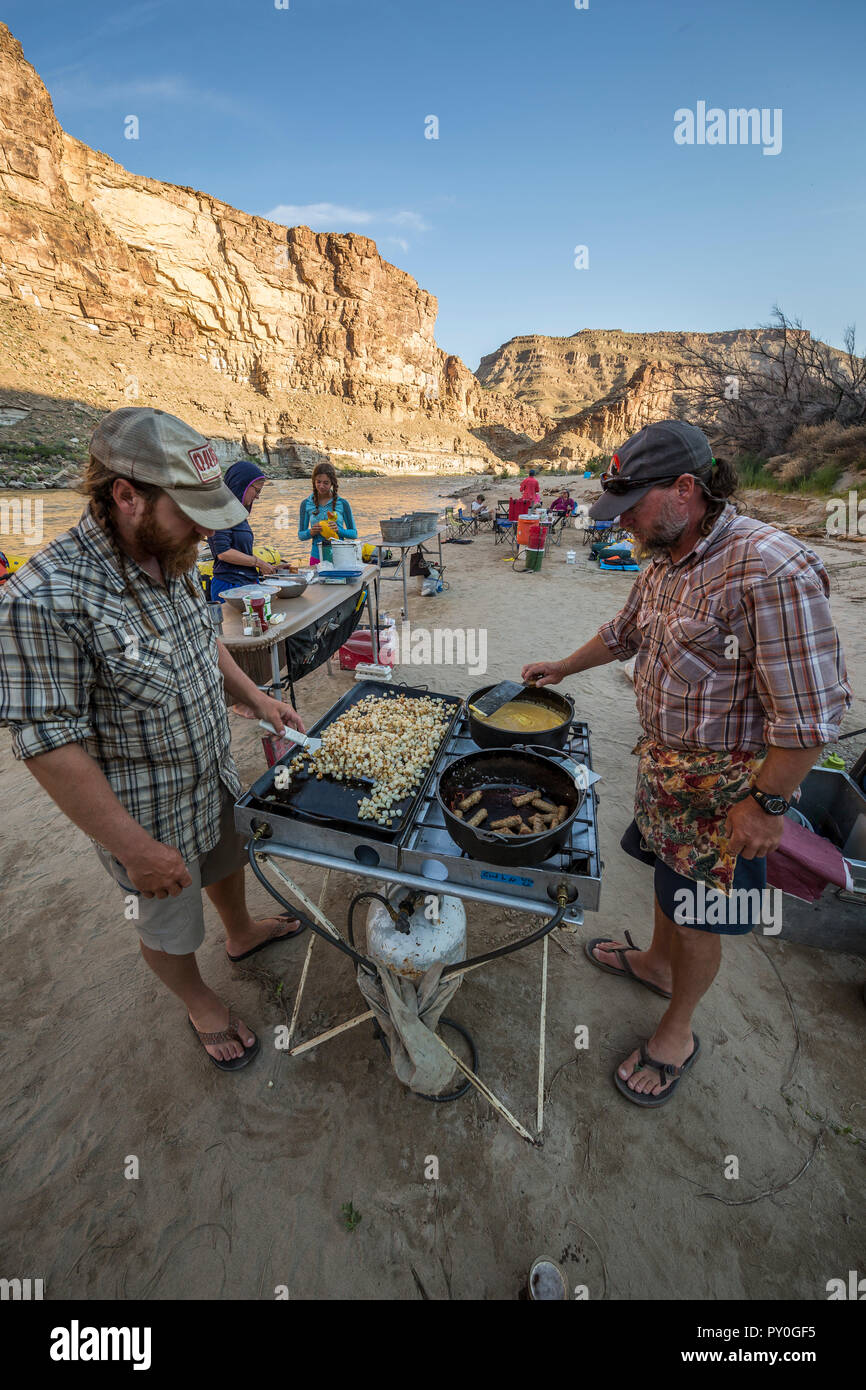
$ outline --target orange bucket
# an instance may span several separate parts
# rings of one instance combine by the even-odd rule
[[[519,518],[517,524],[517,542],[518,546],[537,548],[543,548],[546,540],[548,528],[546,524],[543,524],[524,516]]]

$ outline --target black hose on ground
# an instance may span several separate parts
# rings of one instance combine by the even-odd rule
[[[334,936],[308,915],[285,899],[265,876],[256,859],[255,852],[258,842],[253,835],[249,840],[247,846],[248,859],[255,875],[271,895],[292,917],[296,918],[330,944],[334,946],[359,964],[375,973],[375,966],[373,962],[361,955],[351,946],[346,943],[339,936]]]
[[[472,1058],[471,1070],[478,1076],[479,1056],[475,1042],[468,1030],[448,1017],[441,1015],[439,1023],[450,1027],[460,1034],[467,1042],[471,1050]],[[456,1100],[466,1094],[472,1084],[468,1077],[463,1084],[456,1091],[443,1094],[431,1094],[412,1092],[417,1098],[434,1103],[444,1103]],[[374,1020],[374,1036],[379,1039],[390,1061],[390,1048],[384,1032],[376,1020]]]

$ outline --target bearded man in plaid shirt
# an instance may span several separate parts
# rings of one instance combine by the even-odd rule
[[[6,584],[0,604],[0,722],[13,730],[13,751],[72,822],[90,837],[104,867],[128,902],[134,896],[141,952],[151,969],[184,1004],[191,1024],[214,1064],[226,1072],[246,1066],[260,1050],[260,1040],[200,977],[195,954],[204,937],[201,890],[206,890],[225,926],[227,956],[234,962],[302,930],[284,917],[253,920],[245,904],[245,841],[234,828],[233,806],[242,788],[232,756],[224,690],[241,714],[304,730],[292,706],[263,695],[217,640],[200,584],[191,576],[201,540],[246,518],[246,511],[223,482],[216,452],[206,439],[179,419],[156,409],[130,407],[109,413],[94,431],[84,486],[90,502],[78,525],[41,550]]]
[[[588,511],[592,519],[621,520],[653,562],[637,577],[623,609],[587,643],[564,660],[530,663],[522,677],[543,686],[602,664],[635,656],[635,692],[643,735],[633,751],[639,757],[634,819],[621,840],[626,852],[654,868],[655,920],[651,946],[642,951],[625,931],[625,942],[600,937],[585,946],[593,965],[642,984],[671,1002],[654,1033],[615,1070],[613,1080],[626,1099],[648,1108],[665,1104],[701,1048],[691,1026],[693,1010],[718,973],[722,935],[745,934],[758,924],[766,879],[766,855],[778,847],[790,799],[826,744],[836,740],[851,697],[841,645],[829,610],[829,580],[820,559],[792,536],[741,514],[727,500],[736,488],[732,467],[714,459],[705,434],[685,421],[651,423],[624,443],[602,481],[603,495]]]

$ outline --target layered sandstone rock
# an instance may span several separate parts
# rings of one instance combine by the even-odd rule
[[[201,192],[139,177],[65,133],[57,123],[48,93],[7,28],[0,24],[0,299],[34,311],[61,370],[72,371],[81,330],[98,333],[112,360],[130,358],[125,374],[94,359],[91,401],[110,406],[146,398],[191,415],[206,433],[225,436],[229,450],[241,438],[304,468],[310,457],[337,444],[387,468],[391,454],[440,454],[444,465],[465,455],[470,468],[482,467],[494,457],[472,430],[500,424],[526,437],[543,434],[545,424],[532,409],[484,392],[460,359],[445,354],[434,341],[437,301],[407,274],[380,258],[375,243],[363,236],[320,234],[245,214]],[[17,388],[29,383],[14,377],[0,384]],[[187,407],[178,382],[189,382]],[[50,384],[42,380],[37,390],[50,394]]]
[[[638,368],[623,388],[585,409],[558,421],[540,442],[524,449],[519,456],[523,462],[547,462],[560,464],[569,460],[585,461],[597,455],[611,453],[628,437],[650,423],[676,416],[680,413],[675,403],[675,383],[669,366],[660,362],[652,362]]]
[[[630,388],[636,373],[651,363],[682,364],[695,352],[732,353],[747,352],[755,334],[744,330],[703,334],[687,332],[630,333],[617,330],[583,330],[567,338],[527,335],[514,338],[481,360],[476,376],[488,389],[517,399],[546,415],[563,419]]]

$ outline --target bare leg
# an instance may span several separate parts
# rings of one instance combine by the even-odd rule
[[[629,966],[639,978],[650,982],[669,992],[672,988],[672,956],[674,924],[664,914],[657,900],[654,897],[654,928],[651,946],[645,950],[631,950],[625,941],[611,940],[608,945],[625,950]],[[599,961],[620,969],[620,960],[606,947],[596,946],[593,953]]]
[[[690,1023],[695,1007],[710,986],[718,970],[721,958],[721,937],[717,934],[674,923],[666,918],[671,933],[672,999],[647,1046],[648,1052],[656,1061],[682,1065],[695,1047]],[[669,1086],[669,1082],[663,1086],[656,1071],[644,1067],[633,1073],[640,1054],[636,1049],[617,1070],[633,1091],[658,1095]]]
[[[204,889],[218,911],[226,931],[226,948],[229,954],[235,956],[240,955],[269,938],[291,935],[300,924],[297,920],[291,922],[279,917],[267,917],[253,921],[247,909],[245,895],[245,870],[243,865],[233,873]]]
[[[175,955],[151,949],[141,941],[140,946],[144,959],[160,980],[183,1002],[194,1025],[202,1032],[216,1032],[227,1028],[229,1019],[228,1006],[202,981],[194,953]],[[243,1047],[234,1039],[223,1043],[206,1046],[207,1052],[219,1060],[226,1060],[243,1055]],[[243,1020],[237,1019],[237,1029],[246,1047],[251,1046],[256,1038]]]

